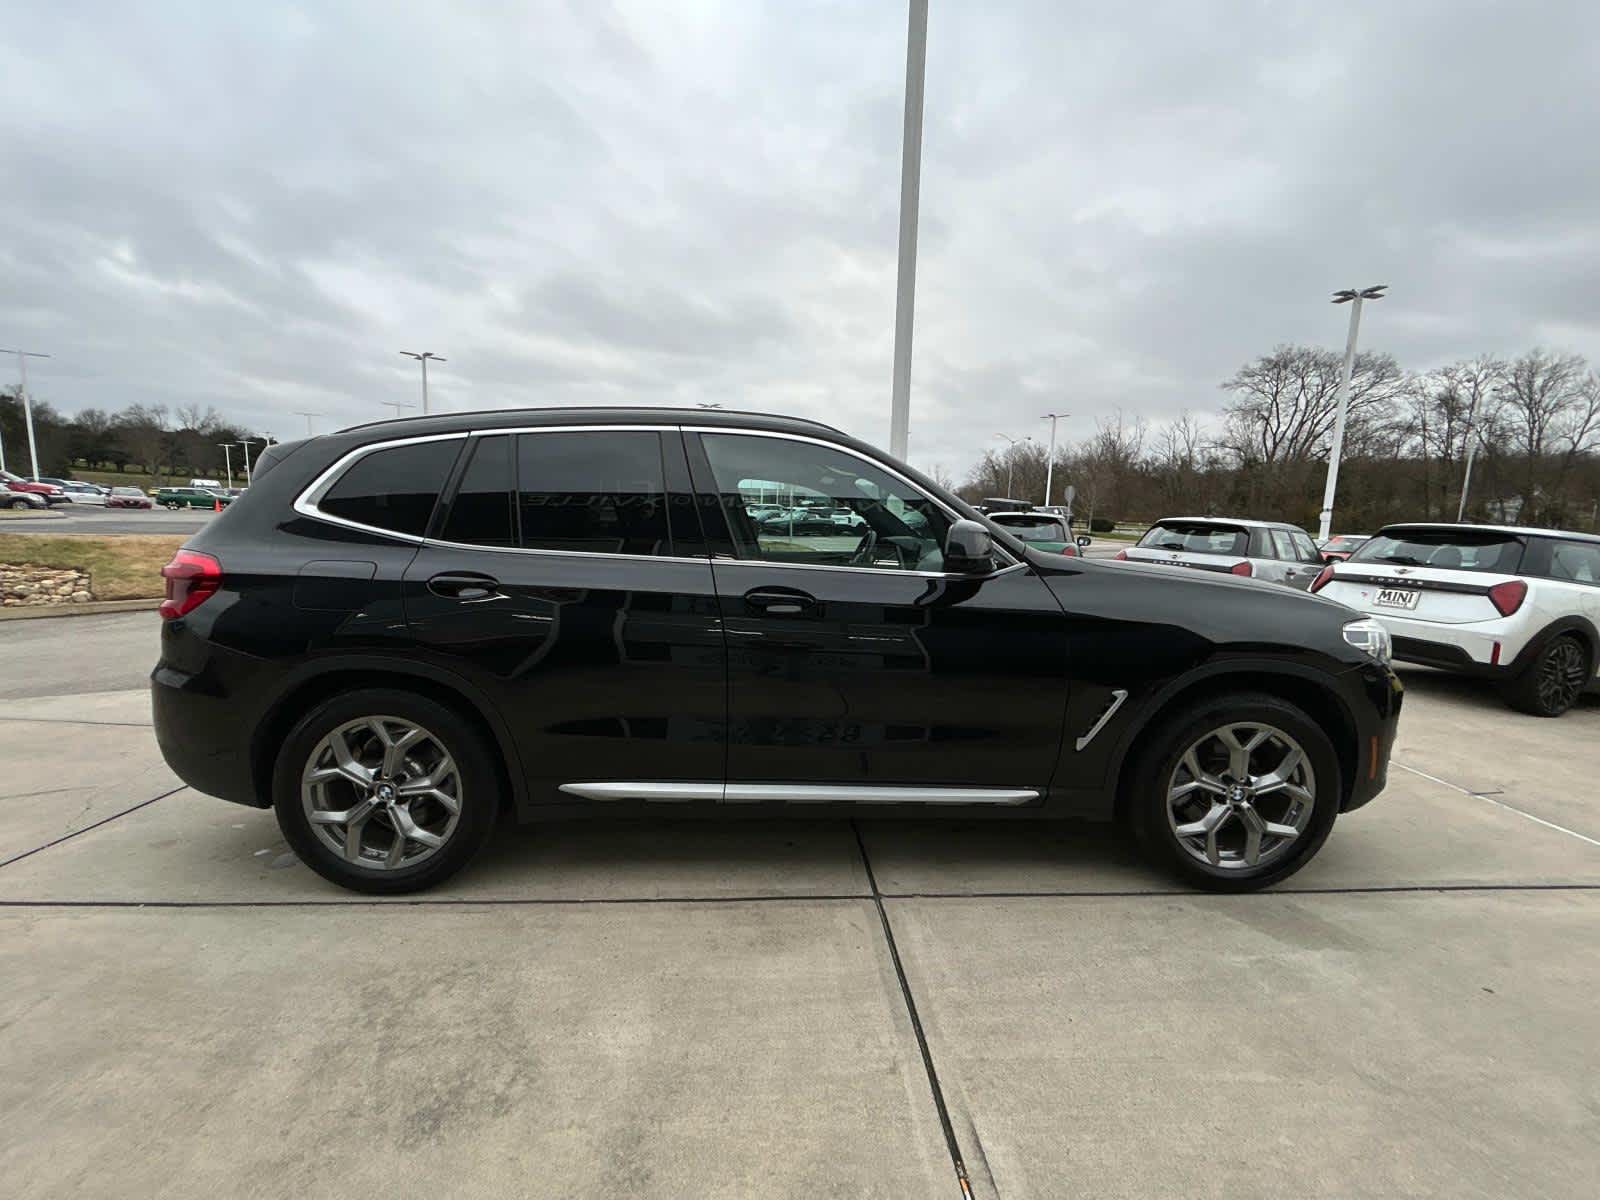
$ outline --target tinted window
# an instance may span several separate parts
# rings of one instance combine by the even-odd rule
[[[449,470],[460,447],[460,441],[454,439],[395,447],[374,451],[357,460],[316,504],[323,513],[377,528],[419,536],[423,534]]]
[[[660,435],[643,431],[589,431],[523,434],[518,437],[518,502],[524,548],[634,555],[668,555],[671,551]]]
[[[1425,566],[1444,569],[1513,574],[1518,573],[1524,548],[1523,540],[1517,535],[1489,530],[1453,528],[1382,531],[1363,544],[1350,558],[1350,562],[1375,562],[1416,567]]]
[[[449,509],[440,537],[447,541],[488,546],[511,547],[516,545],[512,499],[510,435],[501,435],[478,440]]]
[[[1307,533],[1296,530],[1290,532],[1290,538],[1302,562],[1315,562],[1320,561],[1320,556],[1313,541]]]
[[[810,443],[745,435],[705,434],[701,438],[741,557],[802,564],[933,571],[943,570],[942,547],[950,520],[930,498],[854,454]]]
[[[1546,574],[1552,579],[1593,585],[1600,584],[1600,544],[1583,542],[1557,542],[1552,546],[1550,566]]]
[[[1139,547],[1186,552],[1243,556],[1247,554],[1248,538],[1244,530],[1236,527],[1186,522],[1162,522],[1152,527],[1139,542]]]
[[[990,519],[1024,541],[1061,541],[1067,539],[1061,522],[1053,518],[1011,514],[995,514]]]
[[[1287,531],[1274,529],[1270,531],[1271,542],[1275,557],[1281,560],[1293,562],[1299,559],[1293,541]]]

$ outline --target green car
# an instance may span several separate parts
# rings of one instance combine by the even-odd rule
[[[155,503],[170,510],[189,508],[214,509],[218,503],[225,507],[232,502],[232,497],[224,493],[193,487],[168,487],[159,489],[153,494]]]
[[[1079,551],[1066,518],[1057,514],[1045,511],[1041,512],[997,512],[988,514],[988,519],[1029,545],[1040,550],[1075,557]]]

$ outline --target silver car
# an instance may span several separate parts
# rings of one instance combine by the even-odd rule
[[[1119,559],[1230,573],[1308,590],[1324,564],[1308,532],[1293,524],[1220,517],[1166,517],[1149,528],[1136,545],[1116,554]]]

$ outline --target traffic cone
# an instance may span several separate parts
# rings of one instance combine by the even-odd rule
[[[224,509],[219,498],[214,498],[214,507],[213,512],[220,512]]]

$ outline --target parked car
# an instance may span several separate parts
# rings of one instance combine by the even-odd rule
[[[1568,711],[1584,691],[1600,687],[1600,535],[1520,527],[1441,524],[1404,524],[1385,527],[1344,562],[1327,565],[1313,585],[1313,591],[1375,617],[1391,632],[1396,658],[1497,681],[1510,706],[1539,716],[1556,717]]]
[[[13,490],[10,481],[0,480],[0,500],[6,508],[15,510],[48,508],[48,503],[44,496],[27,490]]]
[[[173,511],[184,508],[195,508],[214,509],[218,503],[225,507],[233,502],[233,498],[220,492],[198,487],[165,487],[157,490],[154,495],[154,502]]]
[[[1307,590],[1315,579],[1323,561],[1308,533],[1293,524],[1232,518],[1165,518],[1150,527],[1135,545],[1118,552],[1116,559],[1190,568],[1250,577]]]
[[[194,478],[189,481],[189,487],[193,488],[216,491],[222,489],[223,485],[219,480],[206,478]]]
[[[1071,533],[1068,519],[1060,514],[1048,511],[1038,510],[1029,512],[993,512],[988,516],[988,520],[1038,550],[1073,556],[1078,555],[1078,547]]]
[[[1324,562],[1344,561],[1361,545],[1370,539],[1370,535],[1347,535],[1336,535],[1318,544],[1318,549],[1322,556]]]
[[[154,726],[167,762],[198,791],[276,811],[286,839],[313,870],[360,892],[411,892],[451,876],[489,839],[502,810],[525,819],[668,812],[674,814],[1069,816],[1127,820],[1156,860],[1199,887],[1246,891],[1286,878],[1317,853],[1337,817],[1381,792],[1402,701],[1382,624],[1331,602],[1206,572],[1059,558],[978,520],[965,503],[913,469],[842,433],[811,421],[729,412],[591,408],[440,415],[377,423],[263,451],[250,493],[181,548],[166,567],[160,659],[152,675]],[[742,489],[758,479],[827,495],[863,516],[861,537],[790,539],[752,521]]]
[[[70,503],[66,493],[57,485],[40,481],[34,481],[5,470],[0,470],[0,480],[7,484],[9,491],[27,493],[39,496],[49,505]]]
[[[111,489],[106,501],[107,508],[153,509],[154,501],[138,487],[118,486]]]
[[[71,503],[98,505],[104,506],[108,492],[97,485],[82,481],[53,479],[45,480],[41,477],[41,482],[49,482],[61,487]]]

